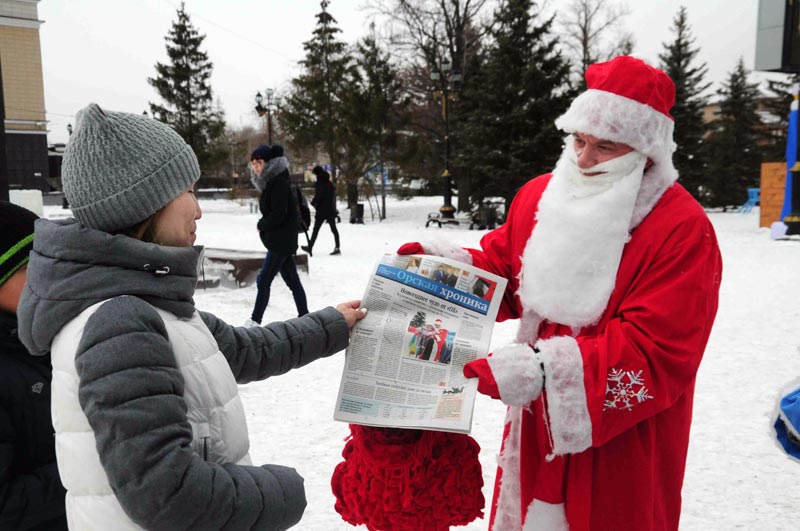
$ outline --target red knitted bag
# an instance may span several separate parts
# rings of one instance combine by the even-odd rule
[[[478,455],[480,448],[477,442],[468,435],[434,431],[382,428],[350,424],[351,431],[342,453],[344,460],[335,468],[332,479],[332,488],[336,498],[335,510],[351,525],[366,525],[369,531],[446,531],[452,526],[465,525],[483,515],[485,500],[482,493],[483,479]]]

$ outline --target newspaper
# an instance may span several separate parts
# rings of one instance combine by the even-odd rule
[[[378,261],[361,303],[370,313],[354,327],[346,358],[334,415],[335,420],[372,426],[425,429],[469,433],[478,380],[464,378],[462,370],[465,364],[488,353],[492,330],[506,285],[505,279],[467,264],[444,258],[426,255],[386,255]]]

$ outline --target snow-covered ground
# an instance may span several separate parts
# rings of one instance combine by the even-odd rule
[[[683,497],[684,501],[681,529],[697,531],[737,529],[775,531],[800,529],[800,498],[797,493],[800,465],[785,458],[770,439],[768,417],[779,389],[789,380],[800,375],[800,283],[797,278],[800,261],[800,241],[770,241],[768,229],[758,229],[758,209],[748,214],[710,213],[722,249],[724,269],[720,304],[715,326],[697,380],[694,418]],[[341,353],[286,375],[240,387],[249,421],[252,457],[255,463],[276,463],[296,467],[304,477],[309,505],[298,530],[329,531],[353,529],[336,514],[329,481],[334,468],[340,461],[348,426],[331,419],[344,357]],[[307,275],[301,274],[311,310],[361,297],[375,260],[384,252],[393,252],[402,243],[443,237],[456,244],[474,247],[485,232],[453,227],[424,227],[427,213],[439,209],[441,198],[416,198],[409,201],[387,200],[388,219],[371,221],[368,208],[365,225],[340,224],[342,256],[328,256],[334,245],[329,228],[323,227]],[[230,201],[200,201],[204,214],[198,225],[198,245],[247,250],[262,250],[255,227],[258,214],[251,214],[248,206]],[[504,413],[503,405],[480,395],[476,405],[472,435],[481,444],[487,506],[490,501]],[[237,325],[249,317],[256,291],[252,287],[199,291],[195,298],[198,307]],[[264,322],[294,317],[295,308],[288,288],[277,278]],[[496,324],[492,342],[494,348],[514,339],[516,322]],[[487,526],[488,518],[457,529],[484,530]],[[46,216],[62,216],[64,211],[48,208]]]

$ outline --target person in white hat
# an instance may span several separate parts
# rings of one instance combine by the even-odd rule
[[[717,310],[722,264],[714,230],[703,209],[676,180],[678,175],[672,163],[674,119],[668,113],[674,102],[675,85],[665,73],[633,57],[623,56],[587,68],[587,89],[555,123],[568,134],[564,151],[553,172],[530,180],[516,195],[504,225],[482,237],[480,250],[414,243],[405,245],[397,252],[437,254],[454,257],[507,278],[508,286],[497,320],[520,319],[517,342],[466,364],[465,376],[479,378],[478,390],[509,405],[492,507],[490,528],[499,531],[545,530],[596,531],[678,530],[696,375]]]

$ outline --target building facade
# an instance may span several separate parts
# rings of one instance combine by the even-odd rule
[[[2,86],[5,116],[5,138],[9,185],[10,189],[36,189],[46,192],[50,191],[47,134],[39,28],[43,22],[38,19],[38,0],[0,0],[0,64],[2,68]]]

